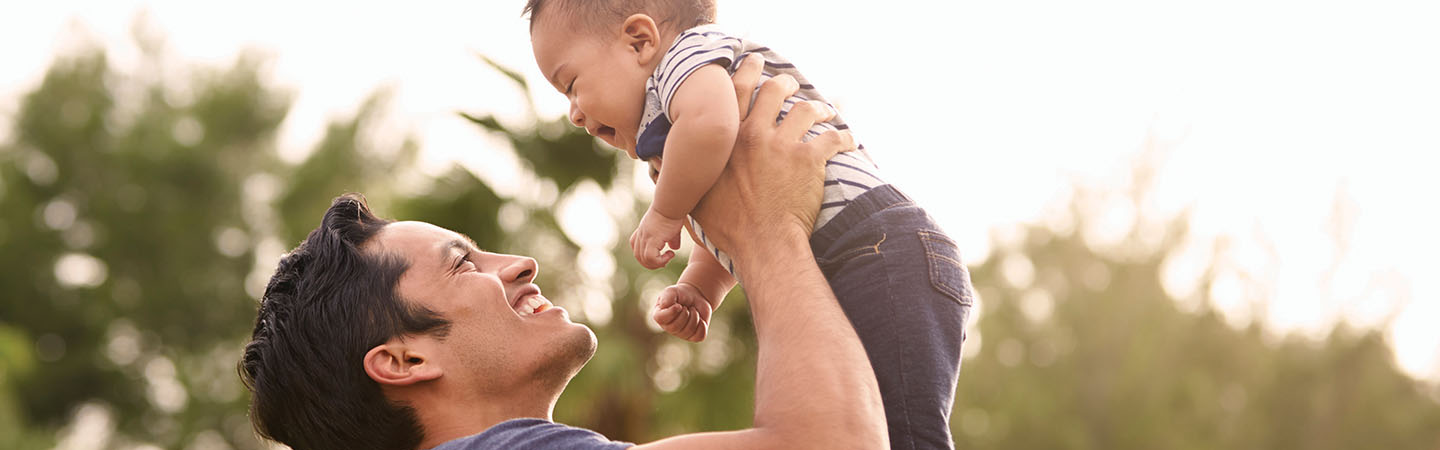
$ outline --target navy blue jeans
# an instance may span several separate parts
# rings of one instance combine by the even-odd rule
[[[965,325],[974,297],[968,271],[960,261],[957,248],[927,213],[894,187],[885,184],[860,196],[810,238],[812,249],[841,306],[862,341],[880,387],[892,449],[953,449],[949,423],[965,333]]]

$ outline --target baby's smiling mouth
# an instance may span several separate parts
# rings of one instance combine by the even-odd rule
[[[597,128],[593,135],[614,146],[615,129],[607,126],[602,125]]]
[[[617,130],[611,127],[596,123],[594,129],[586,128],[587,133],[594,137],[598,138],[612,147],[623,150],[633,159],[638,159],[635,155],[633,149],[627,147],[625,143],[620,142]]]

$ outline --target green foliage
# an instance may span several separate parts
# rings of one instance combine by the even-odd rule
[[[483,132],[503,136],[511,148],[475,150],[516,156],[526,179],[555,188],[552,196],[517,200],[461,167],[432,177],[414,171],[415,142],[375,139],[387,95],[374,94],[350,117],[336,120],[304,160],[290,165],[276,157],[276,133],[292,97],[265,82],[263,60],[243,56],[227,69],[175,68],[151,41],[137,73],[116,71],[101,51],[89,50],[57,59],[41,83],[20,102],[10,142],[0,143],[0,294],[0,448],[46,448],[55,444],[81,408],[107,410],[114,429],[110,447],[147,443],[170,449],[219,440],[237,448],[260,448],[245,417],[247,400],[233,368],[253,321],[258,287],[274,263],[263,247],[293,247],[317,222],[331,198],[347,191],[363,191],[381,213],[398,219],[423,220],[466,233],[489,250],[534,255],[543,265],[539,282],[552,299],[595,327],[600,350],[560,398],[556,420],[598,430],[613,438],[641,442],[676,433],[743,428],[751,423],[756,347],[743,293],[736,291],[714,317],[710,337],[697,345],[670,338],[648,322],[652,296],[677,278],[682,265],[646,272],[623,245],[645,205],[629,186],[637,166],[559,118],[509,126],[486,114],[459,114]],[[1031,226],[1019,244],[1004,245],[973,271],[985,308],[976,327],[980,352],[964,363],[953,423],[960,448],[1433,448],[1440,444],[1440,413],[1426,386],[1397,372],[1386,344],[1374,331],[1339,327],[1323,342],[1276,337],[1258,326],[1234,330],[1212,311],[1183,312],[1159,285],[1159,266],[1184,233],[1178,220],[1169,239],[1140,256],[1095,250],[1076,235]],[[617,217],[613,249],[584,248],[561,224],[559,206],[597,189]],[[1025,259],[1033,270],[1033,282],[1016,286],[999,275],[1011,259]],[[1050,299],[1051,314],[1032,318],[1019,305]],[[522,76],[490,63],[530,95]],[[398,189],[403,179],[419,188]]]
[[[413,142],[406,141],[398,148],[377,148],[375,142],[366,138],[365,131],[377,125],[387,95],[375,94],[367,99],[354,117],[347,121],[331,123],[321,141],[302,163],[286,171],[284,184],[276,204],[277,217],[284,226],[281,232],[282,242],[291,247],[318,225],[316,211],[323,213],[334,197],[346,192],[362,192],[377,206],[386,205],[396,175],[412,167],[417,148]]]
[[[1181,449],[1283,449],[1434,448],[1440,444],[1440,405],[1434,401],[1434,389],[1399,372],[1389,347],[1378,330],[1357,330],[1339,324],[1324,341],[1278,336],[1257,323],[1237,330],[1201,301],[1195,312],[1184,312],[1161,285],[1161,263],[1174,252],[1185,232],[1183,217],[1166,226],[1171,232],[1157,247],[1125,255],[1097,251],[1073,230],[1084,229],[1088,219],[1077,207],[1071,209],[1075,225],[1068,232],[1028,225],[1017,243],[1002,246],[973,272],[984,310],[978,323],[981,351],[963,364],[952,422],[958,448],[1061,449],[1168,448]],[[1208,293],[1210,280],[1201,282],[1201,297]],[[1133,233],[1126,242],[1142,240]]]
[[[288,96],[261,88],[258,61],[243,59],[227,70],[192,77],[193,97],[181,100],[164,86],[144,83],[114,73],[102,51],[92,50],[56,61],[40,86],[21,101],[12,143],[5,144],[0,164],[6,257],[0,280],[5,292],[0,311],[5,326],[18,327],[34,340],[39,370],[15,373],[12,380],[23,424],[55,428],[82,402],[100,402],[123,414],[112,415],[122,432],[158,437],[151,442],[171,447],[190,429],[226,429],[228,418],[243,418],[243,399],[235,387],[214,385],[201,376],[231,373],[234,338],[249,326],[238,320],[254,310],[242,284],[254,258],[246,241],[257,233],[242,218],[241,187],[246,176],[270,165],[274,131],[288,110]],[[134,95],[125,103],[136,110],[118,110],[120,94]]]
[[[587,179],[594,181],[603,187],[611,187],[615,179],[617,164],[616,151],[604,149],[598,141],[571,126],[566,118],[546,121],[537,120],[528,129],[514,129],[504,126],[492,115],[480,115],[461,112],[460,116],[488,131],[501,134],[509,141],[517,155],[529,164],[535,174],[555,182],[561,191],[567,191],[580,181]],[[523,75],[519,72],[503,66],[483,55],[478,56],[487,65],[515,83],[528,100],[534,97]],[[534,109],[532,104],[528,110],[533,118]]]

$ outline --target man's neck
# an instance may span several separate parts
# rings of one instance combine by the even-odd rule
[[[500,397],[492,396],[477,396],[466,399],[440,396],[429,399],[430,401],[412,403],[424,433],[424,438],[419,448],[427,449],[455,439],[480,433],[501,422],[519,418],[535,418],[552,421],[552,412],[562,387],[550,394],[524,390]]]

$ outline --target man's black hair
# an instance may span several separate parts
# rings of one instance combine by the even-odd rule
[[[448,331],[449,322],[430,309],[410,305],[396,294],[396,284],[408,265],[401,257],[362,250],[362,246],[392,221],[376,217],[360,194],[347,194],[335,199],[320,224],[300,245],[281,259],[262,296],[253,332],[239,365],[239,376],[252,394],[249,416],[258,434],[300,450],[319,449],[414,449],[424,436],[412,407],[389,401],[363,368],[363,358],[370,349],[395,337],[428,333],[442,336]]]

